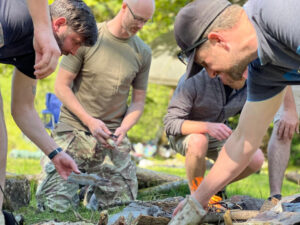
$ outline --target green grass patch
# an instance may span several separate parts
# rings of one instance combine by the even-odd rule
[[[13,173],[18,174],[35,175],[40,173],[42,169],[41,168],[40,164],[40,160],[36,159],[30,159],[14,158],[8,157],[7,162],[7,171]]]

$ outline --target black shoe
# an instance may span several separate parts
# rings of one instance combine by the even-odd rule
[[[4,210],[2,211],[4,216],[5,221],[5,225],[19,225],[16,220],[12,213],[10,212],[4,211]]]
[[[282,199],[282,195],[280,194],[276,194],[274,195],[269,197],[268,200],[271,201],[272,199],[273,198],[274,198],[280,201]]]

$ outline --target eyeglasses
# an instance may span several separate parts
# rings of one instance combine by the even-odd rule
[[[201,45],[209,39],[206,37],[202,39],[201,39],[191,46],[184,50],[180,51],[177,55],[178,59],[184,64],[187,65],[188,63],[189,53],[193,50]]]
[[[141,17],[135,15],[132,10],[129,6],[130,5],[126,4],[130,12],[133,17],[133,19],[144,24],[148,22],[149,20],[150,19],[145,19]]]

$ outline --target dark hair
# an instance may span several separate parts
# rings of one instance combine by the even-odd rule
[[[83,45],[87,46],[91,46],[95,44],[97,40],[98,35],[98,31],[95,19],[93,14],[89,7],[81,0],[55,0],[50,6],[50,14],[52,18],[65,17],[67,22],[67,26],[71,28],[75,32],[79,34],[83,39]]]

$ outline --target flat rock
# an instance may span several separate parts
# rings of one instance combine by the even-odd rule
[[[30,185],[29,181],[25,176],[8,173],[7,172],[6,179],[5,187],[4,191],[6,198],[4,198],[3,208],[8,210],[10,211],[17,210],[22,207],[24,206],[28,206],[31,198]]]

